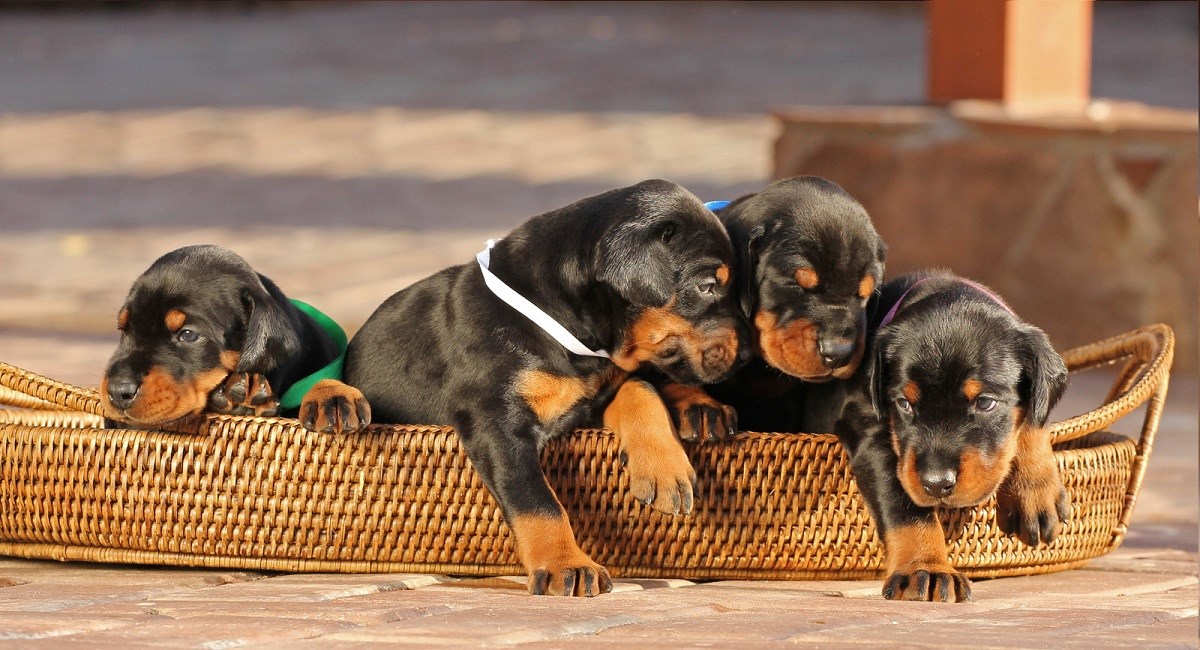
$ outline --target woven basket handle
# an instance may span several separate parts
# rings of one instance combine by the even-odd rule
[[[1063,355],[1069,369],[1076,372],[1127,360],[1103,405],[1089,412],[1054,424],[1051,429],[1053,442],[1064,442],[1107,427],[1145,403],[1146,409],[1120,517],[1113,531],[1113,545],[1119,544],[1127,532],[1133,510],[1146,470],[1168,391],[1170,367],[1173,359],[1174,335],[1169,326],[1157,324],[1089,345],[1069,350]]]
[[[1133,411],[1143,404],[1149,402],[1138,445],[1149,447],[1156,431],[1167,389],[1169,371],[1173,359],[1174,335],[1170,327],[1163,324],[1156,324],[1094,343],[1069,350],[1062,355],[1070,372],[1078,372],[1126,361],[1126,365],[1118,377],[1103,404],[1089,412],[1051,424],[1052,442],[1062,443],[1105,428]]]
[[[45,410],[52,409],[63,409],[97,415],[103,415],[100,399],[94,390],[75,386],[47,378],[8,364],[0,362],[0,404]]]

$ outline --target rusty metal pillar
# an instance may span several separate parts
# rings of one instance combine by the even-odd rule
[[[929,0],[927,4],[928,28],[928,99],[933,103],[946,103],[960,99],[996,99],[1014,110],[1041,111],[1081,110],[1087,105],[1090,91],[1092,0]]]

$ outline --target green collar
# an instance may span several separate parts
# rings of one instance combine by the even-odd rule
[[[325,379],[342,379],[348,340],[344,330],[332,319],[311,305],[295,299],[288,299],[297,309],[311,318],[330,336],[340,351],[337,357],[325,366],[313,373],[297,381],[286,390],[280,399],[280,408],[286,410],[295,409],[300,406],[303,396],[318,382]]]

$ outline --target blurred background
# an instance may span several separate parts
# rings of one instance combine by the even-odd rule
[[[980,105],[930,100],[931,18],[926,3],[174,2],[17,2],[0,7],[0,358],[71,381],[94,384],[114,339],[114,314],[132,279],[159,255],[179,245],[208,241],[231,246],[292,295],[313,302],[354,331],[384,297],[441,267],[469,260],[484,238],[501,234],[526,218],[599,191],[657,176],[682,183],[703,199],[735,198],[780,176],[807,173],[829,177],[863,201],[892,247],[889,274],[940,264],[993,284],[1063,348],[1164,319],[1181,330],[1180,368],[1196,369],[1196,259],[1200,252],[1196,191],[1197,4],[1189,2],[1104,2],[1088,5],[1086,96],[1121,102],[1091,102],[1070,117],[1013,111],[1006,99]],[[1037,37],[1051,45],[1070,38],[1052,30]]]

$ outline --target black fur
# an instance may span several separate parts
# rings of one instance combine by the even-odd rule
[[[613,359],[573,355],[526,318],[490,292],[475,261],[444,270],[392,296],[377,309],[349,344],[345,380],[366,395],[376,422],[454,425],[474,466],[499,503],[509,523],[524,515],[564,516],[560,504],[542,476],[539,451],[545,440],[594,421],[630,372],[649,366],[682,383],[715,382],[728,376],[746,334],[734,310],[731,290],[713,284],[718,268],[732,264],[733,250],[718,220],[687,190],[666,181],[654,180],[600,194],[528,220],[495,245],[490,268],[504,282],[552,316],[587,347],[611,351]],[[645,359],[631,352],[645,343],[630,336],[650,314],[673,314],[704,342],[700,349],[685,345],[686,336],[668,337]],[[565,383],[590,387],[578,401],[563,400],[548,418],[540,417],[530,396],[528,379],[532,370]],[[530,566],[532,592],[545,593],[543,569]]]
[[[232,374],[262,377],[278,395],[294,382],[329,363],[339,352],[327,333],[294,307],[272,281],[254,271],[242,257],[216,245],[196,245],[177,249],[162,256],[135,281],[121,310],[123,325],[119,344],[108,363],[102,383],[102,396],[109,419],[129,424],[152,426],[218,409],[208,402],[209,394],[192,394],[197,382],[208,388],[219,375],[222,382]],[[179,403],[161,418],[138,418],[139,403],[172,401],[172,392]],[[181,311],[187,318],[181,330],[171,332],[166,323],[167,313]],[[143,383],[152,371],[156,378],[148,389]]]
[[[846,387],[841,416],[834,428],[850,456],[852,467],[881,537],[916,526],[938,526],[934,508],[974,506],[992,496],[1012,470],[1018,437],[1045,425],[1050,411],[1066,389],[1067,369],[1043,332],[1016,317],[989,292],[945,272],[929,272],[888,281],[870,307],[873,333],[868,344],[867,360]],[[889,546],[890,574],[884,587],[888,598],[955,600],[970,598],[969,583],[942,558],[939,566],[913,569],[913,558],[891,557],[897,552]],[[1059,482],[1056,503],[1052,498],[1040,516],[1065,520],[1070,510]],[[917,587],[913,574],[923,571],[953,588],[949,592]],[[888,311],[902,299],[893,321],[880,326]],[[1054,521],[1042,521],[1047,539],[1053,539]],[[978,382],[978,397],[969,399],[968,382]],[[1057,483],[1056,470],[1039,478]],[[1050,454],[1048,439],[1039,453]],[[1031,456],[1027,460],[1054,462],[1050,459]],[[1029,496],[1015,493],[1017,501]]]
[[[756,355],[728,381],[706,388],[713,398],[735,409],[740,428],[758,431],[801,431],[807,419],[824,419],[830,427],[837,413],[828,413],[826,393],[838,393],[840,380],[851,376],[860,362],[865,340],[867,299],[858,294],[864,278],[870,276],[873,290],[883,276],[886,247],[864,208],[836,184],[818,177],[805,176],[779,180],[758,193],[741,197],[716,213],[731,236],[736,252],[735,274],[742,313],[753,324]],[[815,329],[817,346],[809,348],[784,334],[807,320]],[[810,269],[818,280],[816,287],[806,288],[797,282],[797,269]],[[842,359],[826,364],[822,351],[840,346]],[[831,382],[828,388],[810,393],[803,389],[810,382]],[[718,430],[695,435],[722,437]],[[771,340],[787,342],[772,348],[766,344]],[[689,418],[689,414],[676,412],[676,418]]]

